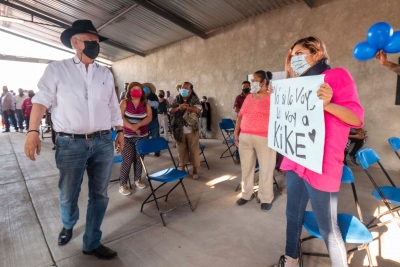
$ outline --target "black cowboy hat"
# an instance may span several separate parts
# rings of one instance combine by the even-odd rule
[[[109,39],[102,36],[100,36],[90,20],[78,20],[74,22],[73,21],[71,28],[69,28],[63,31],[60,37],[61,42],[68,48],[72,48],[71,43],[71,37],[76,34],[83,33],[91,33],[99,36],[99,41],[101,42]]]

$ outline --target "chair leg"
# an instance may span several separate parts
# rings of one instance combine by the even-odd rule
[[[189,198],[186,190],[182,181],[182,179],[180,179],[180,182],[182,186],[184,192],[189,204],[192,211],[193,213],[194,211],[194,209]]]
[[[281,190],[276,180],[275,176],[273,176],[274,182],[274,183],[279,191]]]
[[[235,192],[239,192],[237,191],[241,190],[241,183],[239,183],[235,190]]]
[[[366,249],[366,251],[369,263],[369,267],[374,267],[372,261],[372,259],[369,248],[369,244],[367,244]]]
[[[168,197],[171,192],[180,184],[178,183],[181,183],[181,179],[180,182],[178,182],[166,195],[165,202],[167,202]]]
[[[145,205],[148,200],[152,195],[152,193],[150,194],[149,195],[142,204],[140,212],[143,212],[143,209],[144,205],[144,203]]]
[[[208,169],[209,170],[210,169],[208,163],[204,154],[204,150],[202,148],[201,153],[203,155],[204,161],[205,162]]]
[[[153,190],[152,189],[152,194],[154,198],[154,200],[156,204],[157,208],[159,212],[159,214],[163,223],[164,226],[166,226],[166,224],[163,217],[163,214],[160,209],[156,196]]]

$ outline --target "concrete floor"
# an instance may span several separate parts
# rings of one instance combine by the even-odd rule
[[[59,215],[58,192],[58,171],[55,166],[54,153],[50,139],[45,139],[42,146],[42,152],[35,162],[29,161],[23,153],[25,134],[11,132],[7,134],[0,134],[0,153],[2,161],[0,168],[0,256],[0,266],[10,267],[27,266],[58,266],[62,267],[83,266],[87,267],[112,266],[216,266],[220,267],[265,266],[273,266],[284,252],[286,223],[285,214],[286,197],[280,195],[277,190],[273,207],[269,212],[261,212],[260,207],[254,200],[241,207],[234,205],[240,194],[234,191],[240,180],[240,166],[234,164],[230,158],[218,159],[225,147],[220,140],[200,140],[207,146],[205,153],[210,166],[210,171],[202,163],[199,180],[185,179],[185,184],[195,209],[193,213],[187,204],[165,215],[167,226],[163,226],[154,203],[146,205],[143,213],[140,213],[140,205],[150,192],[148,188],[143,190],[134,190],[132,195],[126,197],[118,194],[118,183],[111,183],[109,187],[110,203],[102,226],[103,234],[103,243],[118,252],[118,258],[108,261],[102,261],[92,256],[83,255],[81,251],[82,237],[85,223],[87,194],[87,183],[84,181],[79,203],[81,214],[80,219],[74,229],[74,237],[67,246],[61,248],[57,244],[57,238],[62,226]],[[370,246],[375,266],[391,267],[400,265],[399,245],[400,229],[393,223],[373,231],[374,241]],[[386,208],[371,196],[372,186],[362,168],[353,168],[356,179],[356,185],[365,221],[370,220],[375,212]],[[339,212],[356,213],[350,186],[344,184],[340,193]],[[164,152],[161,157],[148,156],[146,159],[150,172],[171,166],[168,154]],[[304,250],[319,252],[327,251],[322,240],[312,240],[304,244]],[[178,189],[170,197],[168,203],[161,202],[161,206],[165,209],[184,200],[183,192]],[[326,258],[306,257],[305,266],[330,266],[330,261]],[[357,251],[350,266],[367,266],[365,251]],[[118,178],[120,166],[114,165],[112,179]],[[399,183],[400,174],[396,172],[389,172],[395,182]],[[383,176],[377,168],[373,172],[383,184]],[[284,177],[276,175],[278,183],[283,185]],[[176,149],[172,148],[173,153],[177,159]],[[307,236],[304,230],[303,236]]]

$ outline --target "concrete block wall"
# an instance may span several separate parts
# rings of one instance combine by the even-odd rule
[[[272,71],[283,71],[284,61],[288,50],[293,43],[300,38],[313,35],[325,40],[331,60],[331,67],[341,66],[348,69],[357,83],[360,99],[365,109],[365,128],[370,136],[366,145],[374,148],[381,157],[383,165],[389,169],[400,170],[400,162],[388,145],[387,139],[392,136],[400,136],[400,106],[394,105],[396,88],[397,75],[389,70],[379,65],[378,61],[357,62],[351,54],[356,43],[365,39],[367,30],[371,25],[379,21],[388,21],[396,30],[400,30],[400,0],[320,0],[317,8],[311,9],[302,1],[292,5],[262,14],[216,30],[208,34],[209,38],[205,40],[198,37],[192,37],[149,52],[146,57],[134,56],[114,63],[112,67],[117,87],[123,88],[123,83],[134,81],[154,83],[157,89],[169,90],[176,96],[175,84],[185,81],[193,82],[196,93],[200,96],[205,95],[209,97],[212,108],[212,137],[221,138],[218,127],[219,120],[226,117],[235,119],[236,115],[232,109],[235,96],[241,92],[241,82],[246,79],[247,75],[260,69]],[[397,62],[400,54],[388,56],[391,61]]]

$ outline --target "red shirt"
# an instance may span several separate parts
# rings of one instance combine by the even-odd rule
[[[335,68],[323,72],[325,75],[324,81],[329,84],[333,91],[333,96],[331,102],[346,108],[353,112],[361,120],[361,125],[357,127],[348,125],[333,115],[324,111],[325,127],[325,141],[323,161],[322,174],[314,172],[296,163],[285,157],[280,167],[283,170],[291,170],[295,172],[302,178],[306,180],[312,187],[325,192],[338,192],[340,187],[343,165],[344,151],[348,138],[350,127],[355,128],[362,128],[364,119],[364,110],[360,103],[357,92],[357,87],[349,72],[345,69],[341,68]]]
[[[21,110],[24,110],[24,114],[23,114],[25,118],[30,118],[31,111],[32,109],[32,105],[31,98],[28,98],[23,101],[21,106]]]
[[[248,134],[260,136],[264,137],[268,137],[269,120],[270,112],[270,94],[267,94],[261,98],[257,99],[253,97],[253,94],[249,94],[246,98],[241,109],[240,110],[238,116],[242,118],[240,126],[240,130],[242,134]]]
[[[239,110],[241,109],[244,102],[246,98],[246,97],[247,96],[242,93],[236,97],[233,108],[238,108]]]

